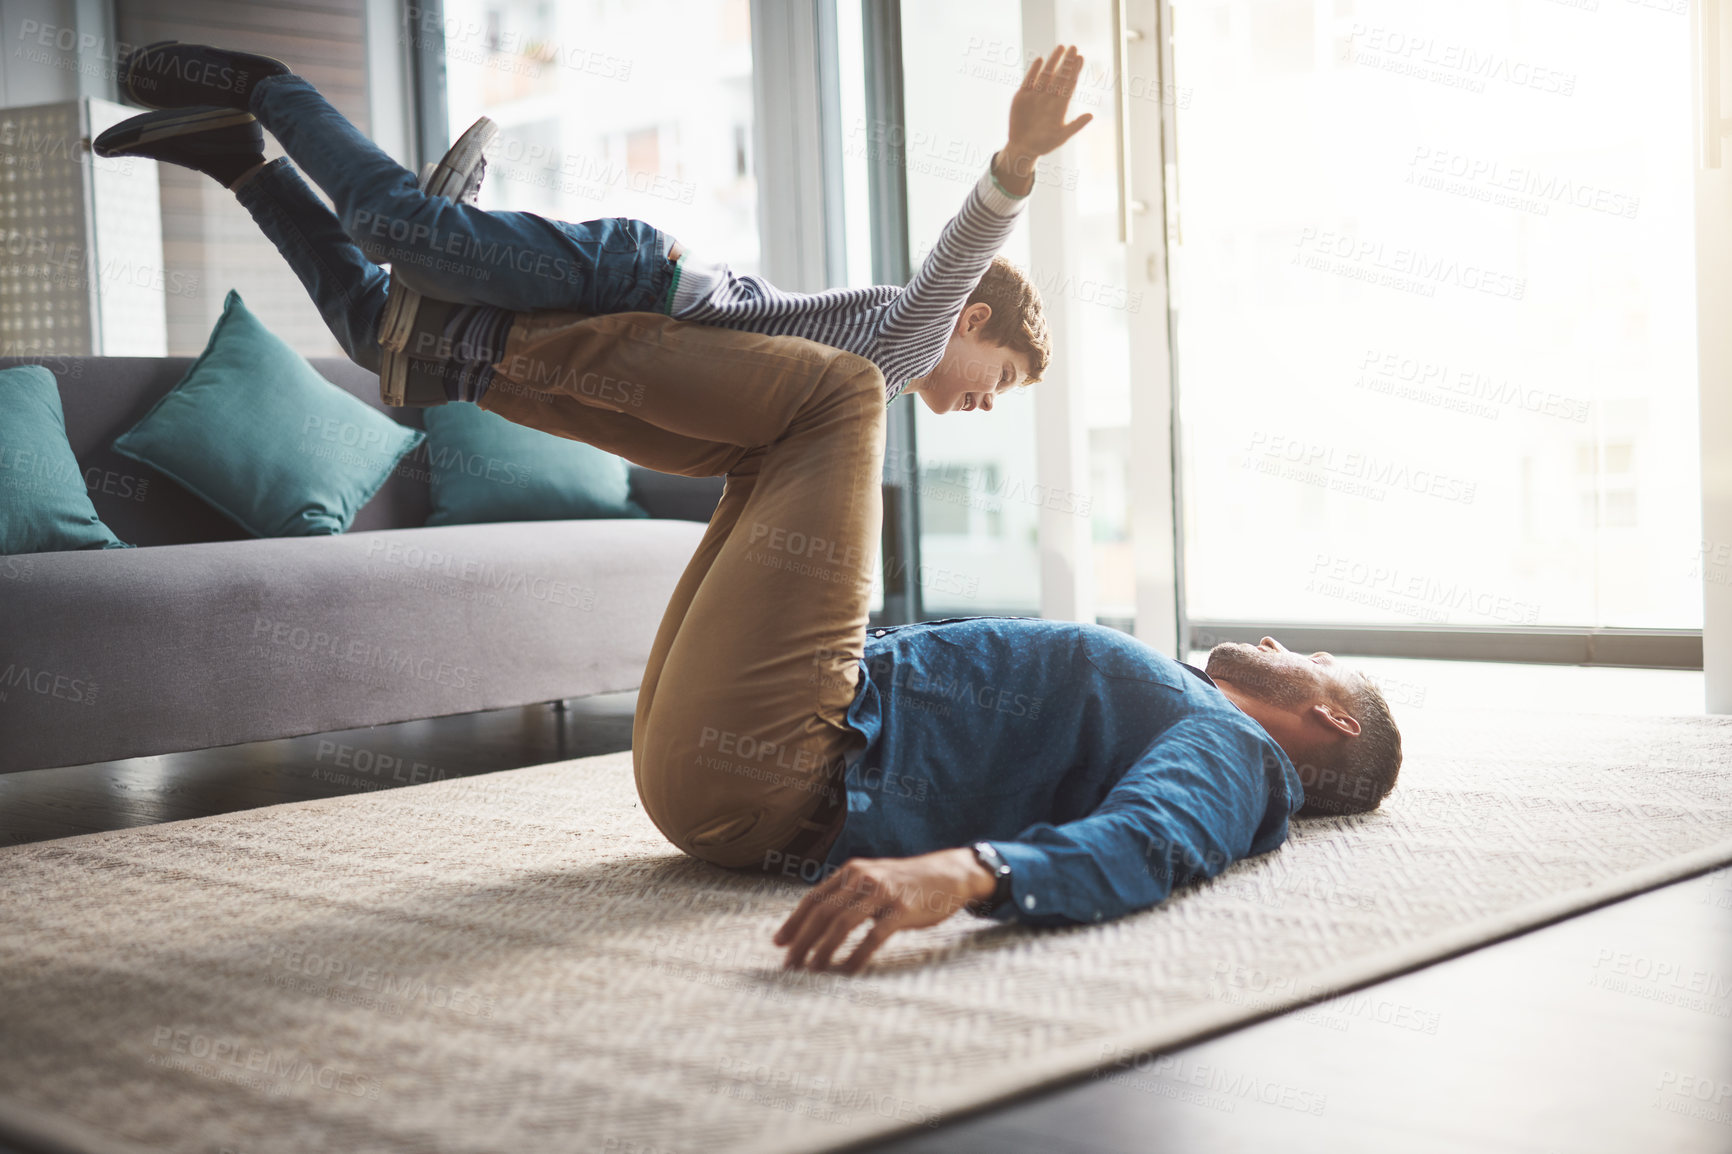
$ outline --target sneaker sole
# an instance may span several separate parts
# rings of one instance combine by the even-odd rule
[[[92,145],[92,151],[104,158],[126,155],[127,151],[162,140],[191,135],[227,127],[242,126],[257,119],[251,113],[226,109],[205,109],[154,122],[147,127],[130,131],[120,136],[110,138],[113,128],[100,135]]]
[[[414,330],[415,319],[422,296],[393,276],[390,281],[386,303],[381,313],[378,340],[381,350],[379,371],[382,402],[389,406],[404,406],[409,364],[405,349]],[[455,200],[482,159],[484,149],[498,133],[498,125],[486,117],[481,117],[454,143],[439,163],[423,168],[419,184],[423,192]]]
[[[152,43],[136,50],[127,57],[121,76],[117,77],[117,87],[124,97],[145,108],[162,110],[164,106],[153,103],[138,94],[132,87],[134,66],[152,51],[183,43],[177,40],[171,39]],[[285,71],[291,71],[284,61],[258,53],[249,53],[271,61],[283,67]]]

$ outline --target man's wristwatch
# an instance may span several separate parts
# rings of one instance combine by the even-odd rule
[[[1012,898],[1011,868],[990,842],[982,841],[973,844],[971,848],[978,861],[994,875],[996,884],[992,897],[982,900],[968,902],[965,908],[971,913],[980,916],[990,916],[992,911]]]

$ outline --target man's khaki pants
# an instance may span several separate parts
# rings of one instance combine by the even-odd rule
[[[651,469],[690,476],[726,476],[721,502],[670,600],[649,657],[637,705],[632,745],[637,790],[648,816],[677,848],[718,865],[762,867],[792,842],[804,846],[840,824],[842,759],[862,741],[843,724],[857,686],[882,515],[880,488],[885,429],[884,379],[872,362],[802,338],[767,336],[675,321],[652,312],[603,315],[546,312],[520,315],[480,407],[527,426],[583,441]]]

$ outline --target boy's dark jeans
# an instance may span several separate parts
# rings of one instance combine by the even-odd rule
[[[360,364],[377,367],[376,322],[388,281],[379,264],[388,262],[405,285],[434,298],[519,311],[578,311],[594,315],[632,311],[665,312],[674,271],[666,256],[674,238],[644,222],[628,218],[605,218],[579,223],[555,221],[522,212],[492,212],[421,193],[416,176],[376,147],[299,75],[268,77],[253,88],[252,110],[297,165],[334,202],[334,216],[285,162],[272,162],[236,188],[236,195],[295,270],[342,347]]]

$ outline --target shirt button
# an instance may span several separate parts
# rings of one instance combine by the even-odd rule
[[[1025,908],[1032,909],[1036,907],[1036,897],[1032,894],[1026,895],[1024,900]]]

